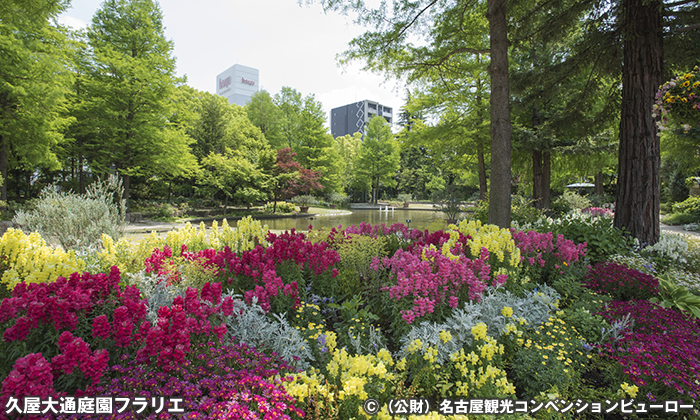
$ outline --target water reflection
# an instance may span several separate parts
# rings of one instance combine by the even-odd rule
[[[314,230],[329,230],[340,225],[344,227],[352,225],[358,225],[363,222],[375,225],[383,223],[388,226],[397,223],[407,224],[406,220],[410,220],[409,228],[423,229],[434,229],[438,226],[443,226],[446,216],[440,211],[427,211],[404,209],[398,209],[391,211],[382,211],[376,210],[354,210],[350,213],[323,215],[310,218],[299,217],[295,218],[265,219],[260,222],[268,225],[269,230],[288,230],[293,229],[307,231],[310,224]]]
[[[342,226],[358,225],[363,222],[375,225],[383,223],[387,226],[397,223],[407,224],[411,229],[415,229],[435,231],[446,227],[445,214],[439,211],[402,209],[387,211],[354,209],[351,213],[347,211],[318,216],[304,217],[296,217],[269,219],[260,219],[261,224],[267,225],[270,230],[277,232],[294,229],[301,231],[307,231],[310,224],[316,230],[328,230]],[[132,240],[137,241],[142,239],[149,235],[151,230],[157,231],[162,235],[171,230],[176,230],[178,226],[166,223],[160,226],[154,226],[133,230],[128,233],[128,237]],[[229,220],[228,224],[232,227],[236,227],[237,221]],[[208,221],[204,225],[210,229],[213,222]],[[193,227],[198,227],[200,223],[192,222]],[[222,218],[216,221],[221,227]],[[406,220],[412,220],[408,224]]]

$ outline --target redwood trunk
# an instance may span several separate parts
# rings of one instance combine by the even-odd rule
[[[621,114],[618,177],[618,187],[614,227],[623,228],[642,243],[651,245],[657,242],[660,236],[659,219],[660,189],[660,143],[652,113],[655,94],[663,78],[662,68],[663,46],[661,19],[661,2],[644,0],[623,0],[622,5],[623,24],[625,29],[623,75],[622,109]]]
[[[543,154],[541,150],[533,150],[532,154],[533,174],[533,196],[534,204],[537,209],[542,209],[543,207]]]
[[[550,206],[551,188],[551,154],[549,150],[545,150],[543,153],[542,181],[542,208],[547,210]]]
[[[490,98],[491,114],[491,180],[489,206],[488,223],[497,225],[502,228],[509,228],[511,219],[511,139],[512,129],[510,120],[508,66],[508,49],[506,8],[507,0],[488,0],[488,10],[487,15],[489,26],[491,61],[489,67],[489,71],[491,79],[491,94]]]
[[[595,174],[594,180],[595,190],[595,194],[601,196],[604,194],[603,181],[603,173],[600,171]]]

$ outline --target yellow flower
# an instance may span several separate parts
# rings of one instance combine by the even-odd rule
[[[503,309],[501,311],[502,315],[507,318],[511,317],[513,314],[513,309],[510,307],[503,307]]]
[[[437,348],[432,347],[428,347],[424,355],[424,359],[429,362],[434,364],[437,359]]]
[[[481,322],[477,324],[473,327],[472,327],[471,331],[474,336],[476,341],[477,340],[483,339],[486,337],[487,333],[487,326],[485,323]]]
[[[638,392],[638,388],[635,384],[631,386],[625,382],[621,385],[621,389],[632,398],[635,398]]]
[[[414,339],[409,345],[407,349],[408,353],[413,353],[417,351],[422,349],[422,343],[420,339]]]
[[[439,336],[443,343],[445,343],[452,340],[452,337],[450,332],[448,331],[442,330],[439,335]]]

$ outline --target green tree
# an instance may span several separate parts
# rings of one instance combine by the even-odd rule
[[[92,70],[86,84],[90,97],[92,118],[99,131],[99,139],[106,156],[101,162],[93,162],[93,170],[100,172],[114,165],[124,180],[125,198],[128,203],[131,177],[155,174],[165,166],[173,176],[183,174],[191,168],[176,163],[184,159],[194,162],[188,158],[187,137],[169,120],[173,115],[175,87],[179,81],[175,76],[175,60],[172,55],[173,43],[165,38],[162,13],[157,3],[151,0],[107,0],[95,14],[88,35],[92,56]]]
[[[485,67],[477,55],[475,60],[459,62],[461,71],[444,72],[440,70],[423,76],[427,81],[423,82],[429,88],[414,93],[407,103],[406,109],[413,113],[421,113],[427,121],[435,121],[429,124],[421,120],[416,121],[411,131],[401,138],[403,146],[424,147],[432,159],[431,166],[440,168],[448,185],[458,178],[464,180],[472,178],[471,174],[477,174],[481,200],[488,198],[486,157],[489,149],[488,145],[489,129],[488,123],[487,86],[485,82]]]
[[[376,9],[367,6],[366,1],[320,0],[325,8],[344,12],[353,11],[358,14],[357,23],[375,27],[351,41],[349,51],[344,54],[343,61],[361,59],[367,63],[367,69],[401,75],[418,81],[425,68],[446,68],[463,57],[486,53],[491,57],[488,69],[490,77],[491,170],[491,182],[489,206],[489,222],[504,227],[510,226],[511,152],[511,127],[509,106],[507,17],[506,12],[507,0],[440,2],[434,0],[418,1],[395,0],[383,3]],[[489,45],[487,49],[482,45],[486,32],[489,36]],[[484,26],[483,15],[487,18],[488,26]],[[420,43],[413,42],[414,37],[421,39]]]
[[[303,168],[321,172],[321,181],[324,193],[328,193],[339,190],[342,185],[340,173],[340,157],[335,151],[333,139],[325,126],[326,117],[321,103],[317,101],[313,95],[304,96],[296,90],[288,87],[284,87],[275,97],[275,102],[282,115],[280,131],[283,141],[277,143],[276,147],[282,145],[291,149],[296,155],[296,159]]]
[[[619,104],[619,79],[601,76],[591,83],[592,64],[568,68],[562,65],[562,57],[571,56],[581,30],[575,30],[569,35],[553,42],[546,39],[520,39],[511,55],[517,63],[513,67],[513,118],[517,127],[514,131],[514,152],[519,155],[513,161],[528,162],[521,165],[521,171],[532,177],[532,197],[536,208],[540,209],[549,208],[552,173],[552,156],[565,155],[569,169],[574,168],[580,171],[573,174],[576,180],[594,170],[597,182],[597,192],[602,194],[602,172],[616,164],[609,157],[617,146],[612,136],[612,125],[619,121],[616,109]],[[546,16],[546,10],[540,13]]]
[[[652,110],[656,91],[663,80],[664,69],[680,65],[687,67],[690,62],[696,62],[700,51],[700,43],[686,41],[698,38],[697,24],[700,12],[697,1],[617,0],[608,2],[559,0],[548,4],[551,12],[546,20],[535,19],[536,24],[529,26],[524,18],[522,24],[530,38],[561,39],[561,34],[567,34],[574,28],[581,28],[582,33],[570,56],[563,58],[561,67],[570,69],[580,66],[591,66],[589,80],[593,83],[603,79],[600,75],[616,78],[621,76],[622,98],[618,111],[620,116],[616,211],[614,224],[642,242],[650,244],[657,242],[659,237],[660,171],[660,146]],[[527,37],[515,35],[521,40]]]
[[[347,191],[354,187],[357,171],[357,160],[359,157],[359,152],[362,146],[362,134],[358,132],[353,135],[345,135],[334,138],[335,148],[339,157],[339,164],[338,168],[341,179],[341,188]]]
[[[70,47],[64,34],[48,22],[67,8],[68,1],[16,0],[4,0],[0,5],[0,79],[0,175],[4,181],[0,187],[0,200],[5,201],[7,197],[8,170],[15,169],[33,170],[39,166],[57,170],[59,163],[54,149],[62,140],[62,128],[70,121],[65,111],[67,91],[70,85],[69,56],[66,52]]]
[[[223,197],[226,209],[230,199],[244,204],[265,199],[275,186],[272,179],[275,154],[260,129],[250,122],[243,107],[230,104],[225,98],[205,92],[196,92],[194,120],[189,126],[189,133],[195,141],[194,152],[203,168],[197,183],[201,194],[217,194]]]
[[[278,150],[290,146],[284,143],[281,133],[282,113],[275,103],[271,95],[266,90],[261,90],[252,95],[250,102],[246,104],[245,109],[251,123],[260,129],[270,144],[273,149]]]
[[[396,176],[400,166],[400,147],[396,141],[391,131],[391,127],[383,117],[376,116],[369,121],[363,143],[361,147],[357,164],[358,180],[365,185],[371,188],[373,192],[373,200],[376,205],[380,185],[389,186],[396,186]]]
[[[249,203],[267,199],[268,191],[272,188],[271,177],[267,169],[271,168],[270,153],[261,154],[255,159],[251,159],[251,155],[243,151],[226,148],[223,154],[210,152],[201,162],[203,169],[201,176],[198,181],[204,191],[224,194],[224,212],[226,214],[230,198],[239,203]]]

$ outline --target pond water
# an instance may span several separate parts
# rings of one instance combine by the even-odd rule
[[[363,222],[375,225],[383,223],[387,226],[397,223],[407,224],[410,228],[425,229],[434,229],[438,226],[444,227],[446,217],[442,212],[436,211],[397,209],[388,211],[372,210],[361,210],[353,209],[351,213],[346,211],[311,217],[268,219],[261,220],[261,224],[266,224],[270,230],[277,230],[281,231],[293,229],[307,231],[310,224],[314,230],[329,230],[340,225],[344,227],[352,225],[358,225]]]
[[[267,225],[268,229],[277,232],[287,231],[293,229],[300,231],[307,231],[310,224],[316,230],[329,230],[340,225],[344,227],[352,225],[358,225],[363,222],[375,225],[383,223],[387,226],[397,223],[407,224],[411,229],[429,230],[434,231],[445,228],[447,217],[440,211],[406,209],[400,208],[393,211],[380,211],[376,209],[353,209],[352,212],[346,211],[334,211],[330,213],[318,216],[300,217],[290,217],[270,219],[260,219],[261,225]],[[151,232],[146,227],[144,230],[134,231],[128,234],[129,239],[137,241],[143,239]],[[169,228],[165,225],[152,230],[163,232],[177,228],[174,226]],[[231,227],[236,227],[237,221],[227,221]],[[212,221],[204,222],[207,228],[211,227]],[[200,223],[192,222],[193,226],[198,227]],[[220,227],[222,220],[217,220]],[[410,223],[405,222],[410,219]]]

